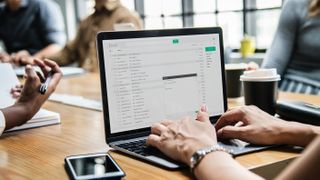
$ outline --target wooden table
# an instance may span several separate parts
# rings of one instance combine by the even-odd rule
[[[60,113],[62,121],[60,125],[56,125],[14,132],[3,134],[0,140],[0,179],[68,179],[64,166],[64,158],[69,155],[98,152],[104,152],[110,150],[105,141],[103,123],[103,116],[102,112],[75,107],[52,102],[47,102],[43,107]],[[124,170],[126,173],[126,179],[189,179],[190,175],[189,170],[179,171],[168,171],[111,151],[112,155]],[[67,93],[75,95],[81,95],[93,99],[100,99],[100,83],[98,74],[87,74],[83,76],[73,77],[67,77],[62,80],[55,92],[62,93]],[[281,151],[274,149],[240,156],[235,159],[244,166],[250,169],[297,157],[299,154],[293,151]],[[295,94],[281,93],[279,99],[299,99],[304,101],[316,103],[320,101],[319,97]],[[242,104],[238,102],[232,102],[232,106]]]

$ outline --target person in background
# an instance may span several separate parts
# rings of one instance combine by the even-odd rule
[[[271,144],[282,144],[295,145],[304,147],[309,145],[304,151],[301,157],[289,165],[277,178],[280,179],[318,179],[319,175],[320,161],[320,127],[282,120],[268,114],[254,106],[249,106],[239,107],[228,111],[222,115],[214,126],[211,123],[208,116],[206,106],[202,106],[197,116],[197,120],[192,119],[187,117],[179,121],[167,120],[154,124],[151,128],[151,133],[147,140],[147,144],[154,146],[173,159],[180,161],[192,167],[192,171],[197,179],[263,179],[251,172],[234,160],[227,150],[217,144],[217,138],[235,138],[256,144],[270,145]],[[204,155],[196,161],[191,160],[198,150],[202,155],[204,151],[208,151]]]
[[[54,61],[48,60],[40,61],[42,60],[35,59],[34,61],[35,65],[39,66],[45,76],[49,75],[49,72],[53,72],[53,75],[48,87],[48,89],[45,94],[40,94],[39,90],[41,83],[42,76],[38,75],[30,65],[27,65],[25,70],[26,74],[26,80],[21,92],[13,92],[18,98],[15,104],[11,106],[6,108],[0,109],[0,137],[3,132],[4,131],[23,124],[29,120],[36,114],[43,104],[53,92],[57,86],[62,76],[61,71],[59,67]]]
[[[279,88],[284,91],[320,95],[320,18],[320,0],[288,0],[284,2],[278,27],[272,44],[267,53],[267,55],[262,65],[262,68],[277,68],[277,70],[282,76],[282,80]]]
[[[5,5],[0,7],[0,40],[3,41],[7,51],[0,53],[0,61],[5,62],[12,62],[16,64],[23,65],[32,62],[34,58],[42,59],[58,52],[64,45],[66,41],[66,37],[64,29],[64,23],[60,8],[55,1],[51,0],[3,0]]]
[[[80,23],[75,39],[67,44],[61,51],[50,58],[56,61],[61,66],[70,64],[75,63],[80,67],[92,72],[98,71],[98,64],[96,48],[96,34],[100,31],[114,31],[114,24],[127,23],[132,23],[136,29],[142,29],[142,23],[140,18],[138,14],[130,11],[125,7],[121,4],[119,0],[95,0],[95,10],[93,14],[89,16]]]

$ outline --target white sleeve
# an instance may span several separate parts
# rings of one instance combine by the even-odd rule
[[[1,136],[5,128],[5,118],[1,110],[0,113],[0,136]]]

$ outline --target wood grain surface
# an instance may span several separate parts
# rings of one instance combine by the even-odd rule
[[[53,102],[47,102],[43,107],[49,110],[59,112],[61,116],[61,124],[7,133],[2,135],[0,141],[0,179],[69,179],[64,168],[64,158],[69,155],[99,152],[107,152],[109,148],[105,141],[103,116],[102,112],[75,107]],[[116,160],[126,173],[125,179],[190,179],[191,175],[188,169],[181,171],[170,171],[159,168],[112,151],[111,154]],[[81,76],[64,78],[59,85],[56,92],[82,96],[93,99],[101,99],[100,90],[100,82],[98,74],[89,74]],[[268,150],[240,156],[235,159],[248,169],[273,163],[287,159],[297,157],[299,153],[291,149],[277,149]],[[284,93],[280,93],[280,99],[297,99],[309,102],[320,103],[319,97],[296,94]],[[242,104],[242,99],[228,101],[230,108]]]

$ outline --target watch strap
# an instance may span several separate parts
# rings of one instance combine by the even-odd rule
[[[207,154],[218,151],[225,152],[229,154],[232,154],[232,150],[229,150],[221,146],[217,145],[214,145],[209,147],[200,149],[195,152],[192,156],[190,160],[190,166],[192,174],[194,170],[194,169]]]

